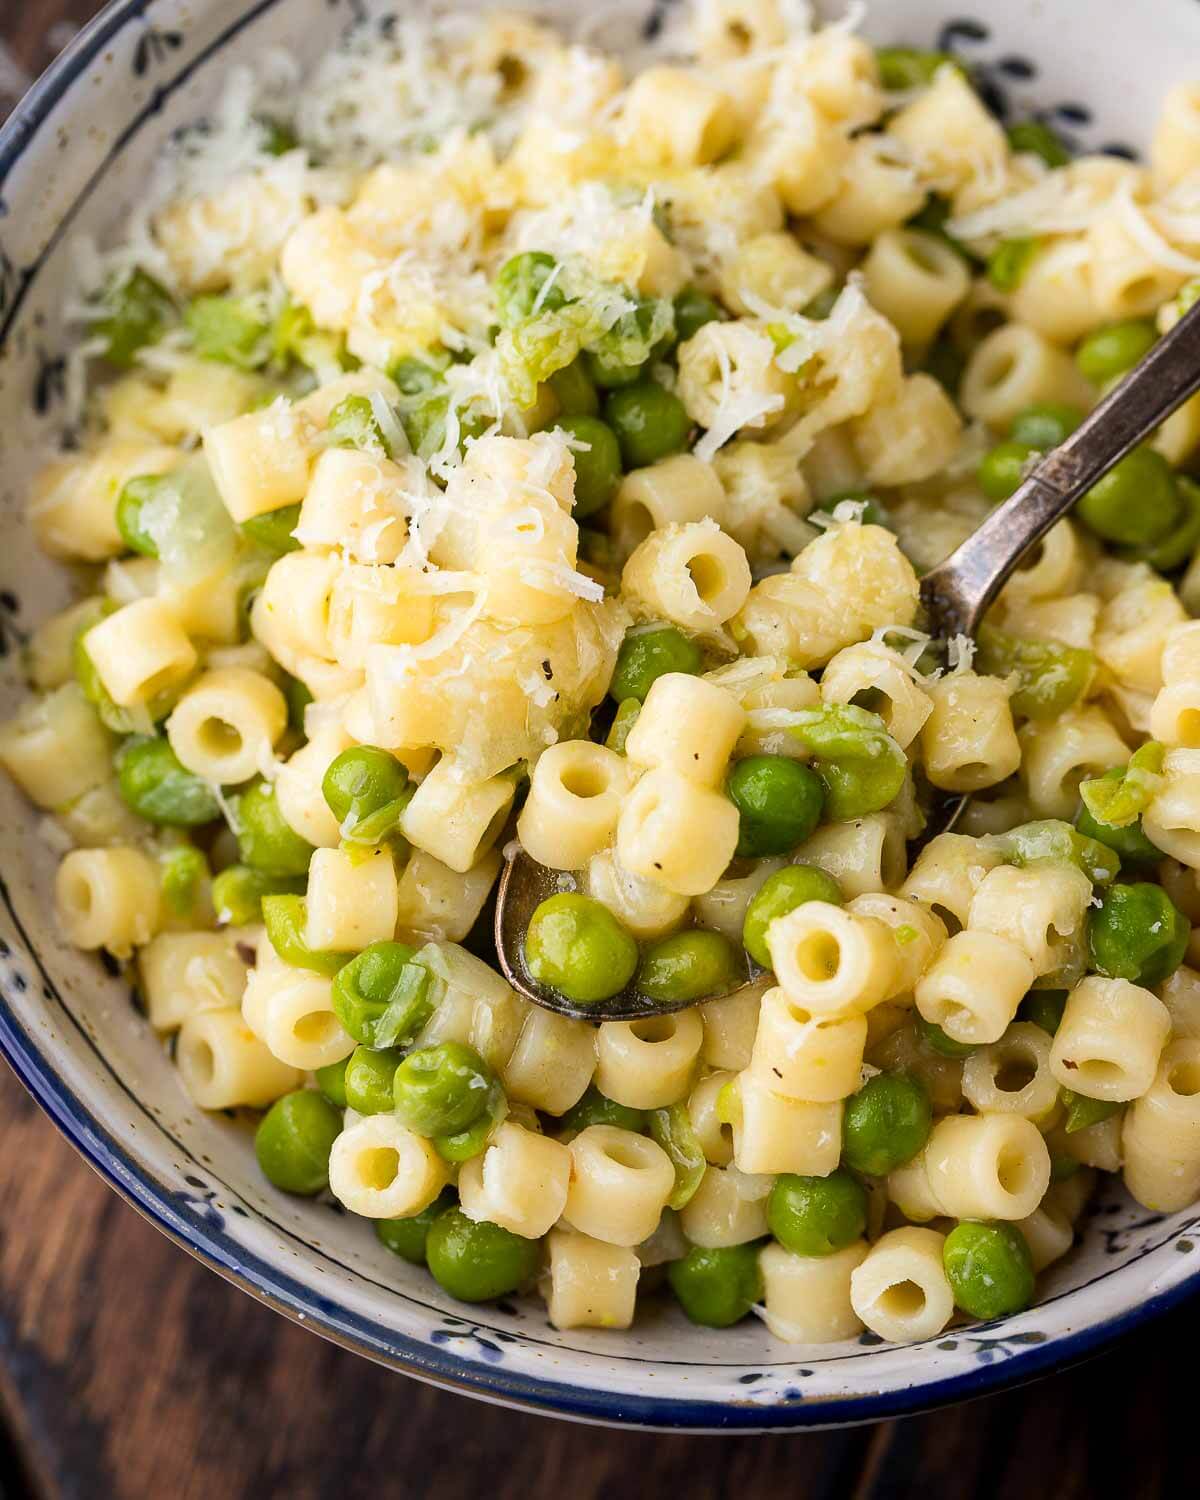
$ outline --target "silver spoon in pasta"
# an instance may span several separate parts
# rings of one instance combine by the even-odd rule
[[[1067,439],[1043,457],[1011,495],[951,555],[924,576],[919,584],[926,631],[943,643],[976,636],[986,612],[1021,561],[1059,519],[1119,461],[1150,436],[1159,425],[1200,388],[1200,306],[1194,305],[1115,389],[1105,396]],[[533,1003],[570,1017],[601,1021],[645,1019],[732,994],[764,972],[747,954],[743,971],[725,977],[712,993],[680,1000],[657,999],[638,988],[637,974],[618,992],[594,1002],[572,999],[533,978],[526,959],[526,936],[536,912],[549,899],[573,891],[572,877],[539,864],[518,848],[510,851],[498,886],[494,937],[500,964],[509,982]],[[922,839],[951,828],[968,797],[947,794],[931,810]]]

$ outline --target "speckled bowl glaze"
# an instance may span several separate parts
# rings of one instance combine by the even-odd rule
[[[777,1344],[755,1318],[722,1334],[692,1327],[664,1302],[646,1307],[630,1333],[555,1332],[537,1299],[470,1309],[443,1296],[428,1276],[387,1254],[365,1224],[322,1205],[278,1195],[260,1179],[247,1135],[227,1119],[195,1111],[121,979],[62,945],[50,917],[54,857],[35,833],[35,817],[5,780],[0,793],[0,1048],[48,1113],[118,1192],[199,1259],[289,1316],[383,1363],[462,1392],[537,1411],[604,1423],[712,1431],[791,1429],[878,1419],[986,1392],[1068,1363],[1187,1295],[1200,1271],[1196,1212],[1166,1217],[1143,1212],[1112,1186],[1100,1191],[1075,1252],[1044,1279],[1042,1301],[1023,1315],[909,1347],[886,1347],[870,1334],[846,1344],[809,1348]],[[31,625],[67,600],[67,577],[38,554],[22,518],[23,496],[61,414],[70,238],[78,231],[116,233],[156,150],[172,129],[205,113],[229,64],[281,43],[311,60],[362,13],[359,0],[115,0],[69,48],[0,132],[0,499],[7,522],[0,571],[1,711],[10,712],[20,693],[16,650]],[[940,0],[876,0],[866,29],[877,40],[935,44],[968,57],[998,110],[1036,111],[1080,146],[1128,151],[1143,143],[1163,91],[1200,61],[1200,4],[1187,0],[975,0],[965,15]],[[639,17],[623,5],[612,27],[652,24],[661,0],[648,0]]]

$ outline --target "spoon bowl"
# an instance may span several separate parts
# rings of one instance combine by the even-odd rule
[[[1088,490],[1200,388],[1200,306],[1197,302],[1059,446],[1041,458],[1011,497],[998,506],[949,557],[925,574],[920,584],[925,630],[946,643],[958,635],[973,639],[985,614],[1025,555]],[[678,1010],[722,995],[663,1004],[637,992],[636,981],[600,1004],[582,1006],[531,979],[524,962],[524,937],[534,912],[544,899],[564,889],[564,874],[540,866],[521,851],[508,859],[498,887],[494,937],[500,964],[510,984],[531,1001],[563,1015],[595,1021],[632,1020]],[[968,799],[962,794],[949,794],[935,803],[922,836],[923,841],[952,827]],[[747,956],[746,984],[763,973]]]

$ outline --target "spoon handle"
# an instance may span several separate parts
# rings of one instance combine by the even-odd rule
[[[1200,389],[1200,302],[1196,303],[1114,390],[1104,397],[1067,440],[1045,456],[1009,499],[995,509],[957,550],[922,578],[922,595],[937,634],[947,638],[959,632],[973,636],[984,613],[1022,557],[1080,497],[1120,459],[1150,435],[1181,404]]]

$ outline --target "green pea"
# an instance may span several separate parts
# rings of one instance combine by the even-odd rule
[[[861,1183],[842,1167],[822,1177],[780,1174],[767,1200],[767,1219],[772,1236],[791,1253],[807,1256],[829,1255],[850,1244],[862,1235],[866,1227],[867,1195]]]
[[[932,1113],[929,1095],[919,1080],[904,1072],[883,1072],[874,1076],[846,1101],[843,1116],[843,1163],[854,1171],[881,1177],[912,1159],[923,1147],[931,1130]]]
[[[657,677],[680,671],[694,676],[702,670],[703,658],[699,645],[672,626],[655,626],[643,629],[636,628],[626,633],[619,650],[609,689],[610,696],[620,704],[631,698],[643,703]]]
[[[567,300],[557,278],[547,287],[547,283],[559,268],[559,264],[551,254],[539,251],[528,251],[517,254],[504,263],[497,275],[494,287],[497,315],[503,328],[511,328],[537,311],[550,311],[562,308]]]
[[[654,298],[641,298],[635,308],[621,315],[615,324],[594,343],[586,354],[587,369],[594,383],[607,391],[632,384],[640,379],[645,365],[656,352],[661,352],[675,337],[673,304]]]
[[[670,1262],[667,1272],[669,1285],[689,1321],[706,1327],[727,1328],[740,1321],[763,1296],[763,1281],[758,1261],[759,1248],[751,1243],[721,1248],[691,1247],[683,1258]]]
[[[766,940],[768,928],[773,921],[809,901],[815,900],[841,906],[844,898],[837,881],[824,871],[812,866],[797,863],[775,872],[767,878],[750,902],[745,914],[742,937],[744,947],[757,964],[764,968],[771,968],[771,959]]]
[[[1069,404],[1048,402],[1033,405],[1018,413],[1012,423],[1009,434],[1012,439],[1043,452],[1059,446],[1079,426],[1084,414],[1078,407]]]
[[[909,227],[934,237],[952,249],[973,271],[979,267],[979,259],[963,243],[948,233],[945,226],[952,215],[951,203],[945,198],[936,194],[931,194],[921,209],[907,221]]]
[[[272,331],[272,359],[277,366],[284,369],[293,358],[305,364],[302,351],[315,333],[315,327],[310,310],[302,305],[287,301],[276,316]]]
[[[376,747],[359,745],[340,752],[329,765],[322,780],[322,790],[326,802],[339,824],[342,840],[367,845],[377,844],[394,831],[415,790],[404,765],[390,752]]]
[[[687,288],[676,296],[674,303],[676,333],[680,343],[690,340],[705,324],[724,319],[726,315],[720,304],[695,288]]]
[[[977,469],[978,482],[987,497],[997,503],[1006,499],[1017,490],[1036,455],[1036,450],[1024,442],[1008,439],[997,444],[985,454]]]
[[[273,1186],[290,1193],[311,1197],[328,1186],[328,1167],[331,1150],[342,1129],[342,1119],[334,1105],[318,1091],[298,1090],[276,1100],[258,1125],[255,1136],[255,1151],[261,1170]]]
[[[1056,1034],[1061,1022],[1067,998],[1067,990],[1033,990],[1023,998],[1018,1011],[1018,1019],[1035,1024],[1052,1036]]]
[[[1023,152],[1038,155],[1048,167],[1055,168],[1067,165],[1071,159],[1070,154],[1058,136],[1044,123],[1034,120],[1016,122],[1005,130],[1010,148],[1014,153]]]
[[[273,788],[265,782],[256,782],[237,798],[234,809],[240,855],[244,863],[268,875],[283,877],[301,876],[307,873],[312,847],[289,827],[280,812]]]
[[[449,1208],[435,1218],[426,1238],[426,1259],[430,1271],[440,1286],[458,1300],[470,1303],[491,1300],[514,1292],[536,1274],[540,1261],[539,1241],[525,1239],[488,1221],[473,1221],[458,1208]]]
[[[97,316],[92,325],[92,332],[106,343],[104,354],[109,363],[121,369],[130,369],[139,350],[158,341],[175,315],[175,307],[166,289],[144,271],[136,269],[126,278],[112,282],[100,295],[97,305]]]
[[[266,363],[271,354],[272,328],[264,321],[250,299],[222,296],[202,296],[193,300],[185,310],[184,322],[192,336],[194,350],[203,358],[233,365],[243,369],[256,369]]]
[[[124,484],[118,496],[115,513],[116,525],[122,539],[129,549],[143,556],[157,558],[159,554],[158,544],[144,522],[171,487],[169,476],[159,475],[143,475],[132,478]]]
[[[635,698],[629,698],[620,703],[605,740],[605,746],[620,754],[624,754],[627,738],[641,711],[642,704]]]
[[[160,855],[160,888],[167,907],[175,916],[186,917],[194,911],[209,873],[208,863],[202,851],[187,842],[168,849]]]
[[[1104,540],[1129,545],[1151,544],[1163,540],[1178,523],[1182,507],[1170,466],[1161,454],[1147,446],[1133,450],[1122,459],[1076,503],[1075,513],[1088,528]]]
[[[1200,546],[1200,484],[1182,474],[1175,474],[1175,485],[1181,508],[1178,522],[1164,537],[1154,544],[1130,550],[1126,555],[1131,561],[1144,561],[1161,573],[1173,572],[1189,561]]]
[[[305,683],[299,679],[288,675],[284,682],[283,689],[288,707],[288,723],[291,728],[303,732],[306,708],[314,701],[312,693]]]
[[[297,148],[299,142],[295,132],[289,124],[271,117],[261,116],[254,121],[259,127],[262,134],[262,150],[272,156],[279,157]]]
[[[930,1048],[941,1056],[952,1059],[962,1059],[970,1055],[975,1049],[973,1045],[960,1042],[952,1038],[937,1024],[928,1020],[919,1013],[915,1013],[915,1025],[918,1037]]]
[[[351,395],[339,402],[329,414],[328,429],[332,446],[357,449],[369,453],[392,457],[391,446],[376,416],[372,401],[364,395]]]
[[[414,1265],[425,1265],[428,1234],[436,1218],[455,1203],[453,1194],[448,1188],[432,1203],[417,1213],[405,1218],[375,1220],[375,1235],[389,1251]]]
[[[888,510],[879,499],[868,490],[855,487],[836,492],[827,498],[820,510],[813,513],[816,517],[828,517],[832,522],[834,509],[843,501],[850,501],[861,505],[861,524],[880,526],[895,533],[895,524]]]
[[[622,361],[608,351],[586,351],[584,356],[587,372],[594,385],[606,391],[615,390],[635,384],[640,380],[645,362],[630,363]]]
[[[1097,667],[1093,652],[1052,641],[1029,639],[1009,635],[986,623],[977,633],[978,648],[976,670],[987,674],[1007,677],[1016,674],[1017,685],[1009,701],[1015,714],[1037,720],[1056,719],[1081,698],[1091,682]]]
[[[310,970],[328,976],[336,975],[351,957],[347,952],[311,949],[306,941],[307,910],[306,897],[293,894],[269,894],[262,897],[261,908],[267,935],[279,957],[289,965]]]
[[[575,471],[575,483],[573,513],[576,519],[587,517],[602,509],[612,499],[622,474],[620,450],[616,435],[606,423],[593,416],[576,416],[561,418],[557,424],[573,441],[571,450]]]
[[[1020,1231],[1011,1223],[962,1221],[948,1235],[943,1246],[943,1264],[958,1307],[972,1317],[988,1320],[1016,1313],[1028,1306],[1033,1297],[1035,1280],[1029,1246]]]
[[[213,878],[211,897],[218,921],[223,925],[238,926],[252,925],[262,919],[262,897],[277,894],[302,895],[305,883],[303,878],[275,877],[241,864],[235,864],[222,871]]]
[[[389,376],[404,396],[415,396],[424,394],[434,390],[442,384],[443,378],[441,372],[430,364],[413,356],[404,356],[392,363],[388,369]]]
[[[849,821],[881,810],[899,794],[908,771],[908,760],[878,715],[852,704],[834,704],[799,712],[787,732],[813,755],[813,768],[824,783],[826,798],[823,814],[831,821]]]
[[[948,65],[961,74],[965,71],[961,62],[950,53],[932,50],[924,50],[907,47],[876,48],[876,58],[881,86],[886,90],[895,92],[927,87],[932,84],[939,70]]]
[[[1050,1158],[1051,1167],[1050,1176],[1051,1185],[1066,1181],[1077,1175],[1082,1168],[1082,1162],[1075,1158],[1065,1154],[1052,1152]]]
[[[1119,855],[1122,865],[1155,864],[1164,856],[1144,833],[1141,817],[1124,826],[1107,823],[1094,816],[1086,805],[1082,805],[1075,821],[1080,833],[1104,845]],[[1121,780],[1123,773],[1121,768],[1113,768],[1100,776],[1097,780],[1112,781]]]
[[[396,1071],[394,1091],[395,1111],[402,1123],[419,1134],[429,1137],[452,1134],[467,1129],[484,1113],[494,1078],[490,1068],[473,1048],[458,1042],[446,1041],[410,1052]]]
[[[363,1115],[392,1112],[394,1105],[394,1091],[397,1072],[403,1058],[402,1051],[393,1048],[375,1049],[361,1045],[355,1048],[348,1061],[344,1076],[344,1086],[348,1106]]]
[[[638,945],[607,908],[593,899],[573,893],[560,893],[542,902],[532,915],[525,939],[524,954],[529,973],[539,983],[547,985],[578,1004],[595,1003],[619,992],[631,981],[638,965]]]
[[[1092,1098],[1066,1088],[1060,1088],[1059,1097],[1065,1111],[1064,1127],[1067,1134],[1074,1133],[1105,1121],[1116,1113],[1122,1106],[1119,1102]]]
[[[167,740],[161,736],[128,742],[120,754],[117,779],[121,797],[131,809],[152,823],[182,826],[197,826],[210,823],[220,816],[220,807],[212,787],[199,777],[184,768]]]
[[[314,1078],[321,1093],[336,1106],[342,1110],[348,1107],[345,1082],[345,1077],[350,1058],[346,1057],[336,1062],[317,1068],[314,1072]]]
[[[726,992],[745,981],[744,966],[735,947],[724,935],[714,931],[694,929],[660,939],[646,948],[637,974],[636,987],[639,992],[658,1003],[690,1001]]]
[[[434,1013],[433,987],[428,970],[414,960],[414,950],[400,942],[382,941],[369,946],[338,970],[332,987],[332,1008],[346,1031],[359,1042],[374,1048],[410,1044]]]
[[[596,416],[599,410],[599,396],[587,372],[586,365],[582,358],[576,358],[572,363],[552,373],[546,381],[558,401],[560,417]]]
[[[692,423],[678,396],[651,380],[644,380],[615,391],[608,397],[604,409],[606,421],[616,436],[624,466],[628,469],[644,467],[684,450]]]
[[[590,1084],[578,1102],[561,1117],[560,1128],[563,1133],[577,1134],[592,1125],[598,1124],[609,1125],[636,1133],[645,1133],[647,1126],[646,1112],[619,1104],[602,1094],[594,1084]]]
[[[299,522],[300,504],[294,503],[262,514],[240,523],[240,531],[250,540],[272,552],[280,555],[300,549],[302,545],[293,534]]]
[[[435,1151],[447,1161],[460,1164],[478,1155],[483,1151],[498,1125],[503,1121],[508,1112],[507,1097],[498,1081],[493,1081],[488,1091],[483,1110],[473,1122],[462,1130],[435,1135],[432,1139]]]
[[[1157,341],[1158,333],[1152,320],[1138,318],[1111,323],[1090,333],[1078,346],[1075,358],[1080,372],[1093,383],[1101,385],[1125,373],[1142,359]]]
[[[1061,820],[1049,819],[1019,825],[1002,835],[993,836],[993,844],[1008,862],[1023,868],[1046,861],[1071,864],[1082,871],[1095,884],[1106,885],[1114,879],[1120,868],[1120,862],[1112,850],[1094,840],[1087,838],[1069,824]]]
[[[1037,238],[1013,238],[1001,242],[987,259],[986,274],[992,285],[1001,292],[1008,293],[1016,290],[1024,279],[1042,246],[1041,240]]]
[[[449,394],[442,390],[409,399],[412,403],[401,409],[399,418],[409,444],[414,452],[426,458],[440,449],[446,440],[446,419],[449,406]],[[457,409],[460,450],[467,439],[478,437],[492,425],[492,417],[481,408],[469,404]]]
[[[801,762],[785,756],[761,754],[747,757],[735,763],[728,777],[726,792],[739,811],[739,835],[736,853],[738,858],[755,858],[787,853],[809,837],[819,824],[824,798],[823,784],[817,774]]]
[[[1151,989],[1169,977],[1181,964],[1190,935],[1191,926],[1160,886],[1146,882],[1114,884],[1100,895],[1100,906],[1089,911],[1088,942],[1091,967],[1106,977],[1122,978]]]

